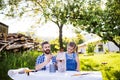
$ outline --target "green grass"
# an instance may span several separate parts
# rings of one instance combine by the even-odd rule
[[[102,73],[103,80],[120,80],[120,53],[111,53],[107,54],[96,54],[93,56],[86,56],[80,55],[79,59],[80,57],[80,65],[81,63],[80,69],[82,70],[86,70],[89,71],[87,70],[92,71],[90,70],[95,71],[101,71]]]
[[[42,54],[36,51],[31,51],[31,52],[17,53],[4,53],[4,57],[2,61],[0,61],[0,80],[12,80],[8,77],[7,73],[9,69],[16,69],[20,68],[27,67],[31,69],[34,69],[35,63],[35,61],[38,55]]]
[[[102,73],[103,80],[120,80],[120,53],[110,53],[106,54],[97,54],[90,56],[85,56],[81,54],[79,55],[80,61],[80,67],[81,71],[101,71]],[[16,53],[1,53],[5,55],[4,56],[3,60],[0,61],[0,80],[12,80],[8,77],[7,73],[9,69],[16,69],[20,68],[27,67],[31,69],[34,69],[35,63],[35,61],[38,55],[42,54],[41,53],[36,51],[30,51],[32,52]],[[108,64],[103,64],[103,63],[107,63]]]

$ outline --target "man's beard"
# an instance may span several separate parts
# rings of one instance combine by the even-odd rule
[[[46,54],[50,54],[50,50],[48,49],[46,50],[44,50],[45,55]]]

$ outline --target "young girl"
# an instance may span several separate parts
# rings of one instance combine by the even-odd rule
[[[76,44],[74,42],[70,42],[67,46],[66,59],[66,70],[70,71],[68,70],[73,71],[79,71],[79,58],[76,52],[75,53],[76,48]]]

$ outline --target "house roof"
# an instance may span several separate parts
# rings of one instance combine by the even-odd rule
[[[84,43],[77,45],[80,46],[84,46],[92,42],[96,42],[102,40],[102,38],[95,34],[87,34],[86,36],[85,34],[86,41]]]
[[[8,25],[4,24],[5,23],[0,22],[0,25],[4,25],[3,26],[8,28]]]

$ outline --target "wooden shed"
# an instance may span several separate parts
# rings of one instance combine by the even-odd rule
[[[5,23],[0,22],[0,40],[3,39],[6,41],[8,32],[8,25],[4,24]]]

